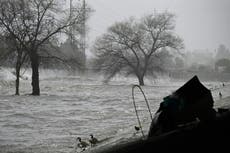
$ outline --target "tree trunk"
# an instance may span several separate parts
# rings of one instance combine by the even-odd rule
[[[31,57],[30,55],[31,60],[32,76],[32,84],[31,82],[32,88],[32,95],[36,95],[39,96],[40,94],[39,79],[39,55],[38,57],[37,53],[32,53]]]
[[[144,86],[144,76],[138,76],[139,85],[142,86]]]
[[[22,54],[19,50],[18,52],[16,64],[15,70],[16,72],[16,79],[15,84],[16,82],[15,87],[15,95],[19,95],[19,91],[20,81],[20,73],[21,63],[21,59],[22,55],[21,57]]]
[[[16,85],[15,86],[16,90],[15,88],[16,92],[15,90],[15,95],[19,95],[19,91],[20,77],[20,63],[17,62],[16,67]]]

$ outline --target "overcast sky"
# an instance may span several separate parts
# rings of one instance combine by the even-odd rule
[[[95,11],[92,15],[88,23],[90,30],[88,34],[88,40],[92,43],[98,35],[99,36],[106,31],[106,29],[116,21],[121,21],[130,17],[133,16],[138,18],[146,14],[153,13],[155,9],[156,11],[161,12],[167,10],[175,14],[176,16],[176,33],[183,38],[186,50],[205,49],[213,50],[217,48],[219,44],[223,44],[230,48],[230,0],[85,0]]]

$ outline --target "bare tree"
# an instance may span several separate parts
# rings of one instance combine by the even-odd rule
[[[13,45],[13,49],[12,47],[10,53],[15,53],[16,58],[15,69],[15,74],[16,78],[15,85],[15,95],[19,95],[20,79],[21,73],[20,75],[21,68],[25,61],[28,60],[28,55],[24,50],[23,46],[19,43],[18,42],[15,38],[10,36],[8,39],[11,39],[8,41],[10,41],[9,45]]]
[[[152,72],[158,68],[155,62],[156,56],[158,52],[165,50],[167,48],[172,48],[176,50],[181,49],[183,46],[182,40],[174,33],[175,25],[174,15],[167,12],[162,13],[156,13],[149,15],[145,16],[139,20],[131,19],[127,21],[116,23],[109,28],[107,33],[106,33],[97,40],[94,46],[94,50],[96,54],[95,66],[98,71],[103,71],[108,78],[112,78],[115,74],[120,72],[128,74],[134,74],[138,79],[140,85],[144,85],[144,77],[148,72]]]
[[[39,48],[48,41],[52,38],[60,36],[59,33],[65,33],[67,28],[71,26],[78,25],[85,19],[83,15],[85,12],[80,5],[76,5],[72,12],[71,17],[70,16],[69,11],[64,8],[65,4],[63,1],[55,0],[4,0],[0,2],[0,25],[3,31],[11,34],[15,39],[23,48],[29,58],[31,63],[32,73],[32,95],[40,95],[39,78]]]
[[[22,45],[20,45],[12,35],[3,35],[5,36],[1,36],[1,48],[3,51],[0,57],[0,61],[3,63],[5,62],[9,63],[7,64],[5,64],[9,66],[10,63],[11,66],[13,62],[15,69],[15,73],[14,73],[16,77],[15,84],[15,95],[19,95],[19,91],[20,77],[21,77],[20,72],[21,68],[24,63],[28,58],[27,54],[24,51],[23,53],[23,49]]]

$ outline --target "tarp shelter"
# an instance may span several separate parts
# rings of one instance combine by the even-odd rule
[[[149,138],[153,135],[158,134],[169,131],[175,129],[178,125],[182,125],[196,120],[198,119],[201,121],[206,121],[210,120],[215,116],[215,112],[213,108],[213,104],[214,102],[212,96],[211,91],[204,86],[199,80],[197,76],[192,77],[190,80],[177,90],[169,96],[165,97],[161,103],[159,108],[155,115],[155,117],[152,122],[149,133]]]

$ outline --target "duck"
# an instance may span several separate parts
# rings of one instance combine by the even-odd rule
[[[140,127],[136,126],[134,126],[135,132],[134,131],[133,136],[135,136],[139,133],[140,129]]]
[[[93,134],[90,134],[90,138],[89,141],[91,145],[92,146],[97,145],[95,144],[99,142],[98,139],[93,136]]]
[[[137,133],[140,129],[141,128],[137,126],[134,127],[136,131]]]
[[[219,93],[219,97],[221,100],[222,96],[222,93],[220,91]]]
[[[79,148],[84,149],[90,145],[86,142],[84,141],[82,141],[81,137],[77,137],[77,139],[79,142],[77,145]]]

